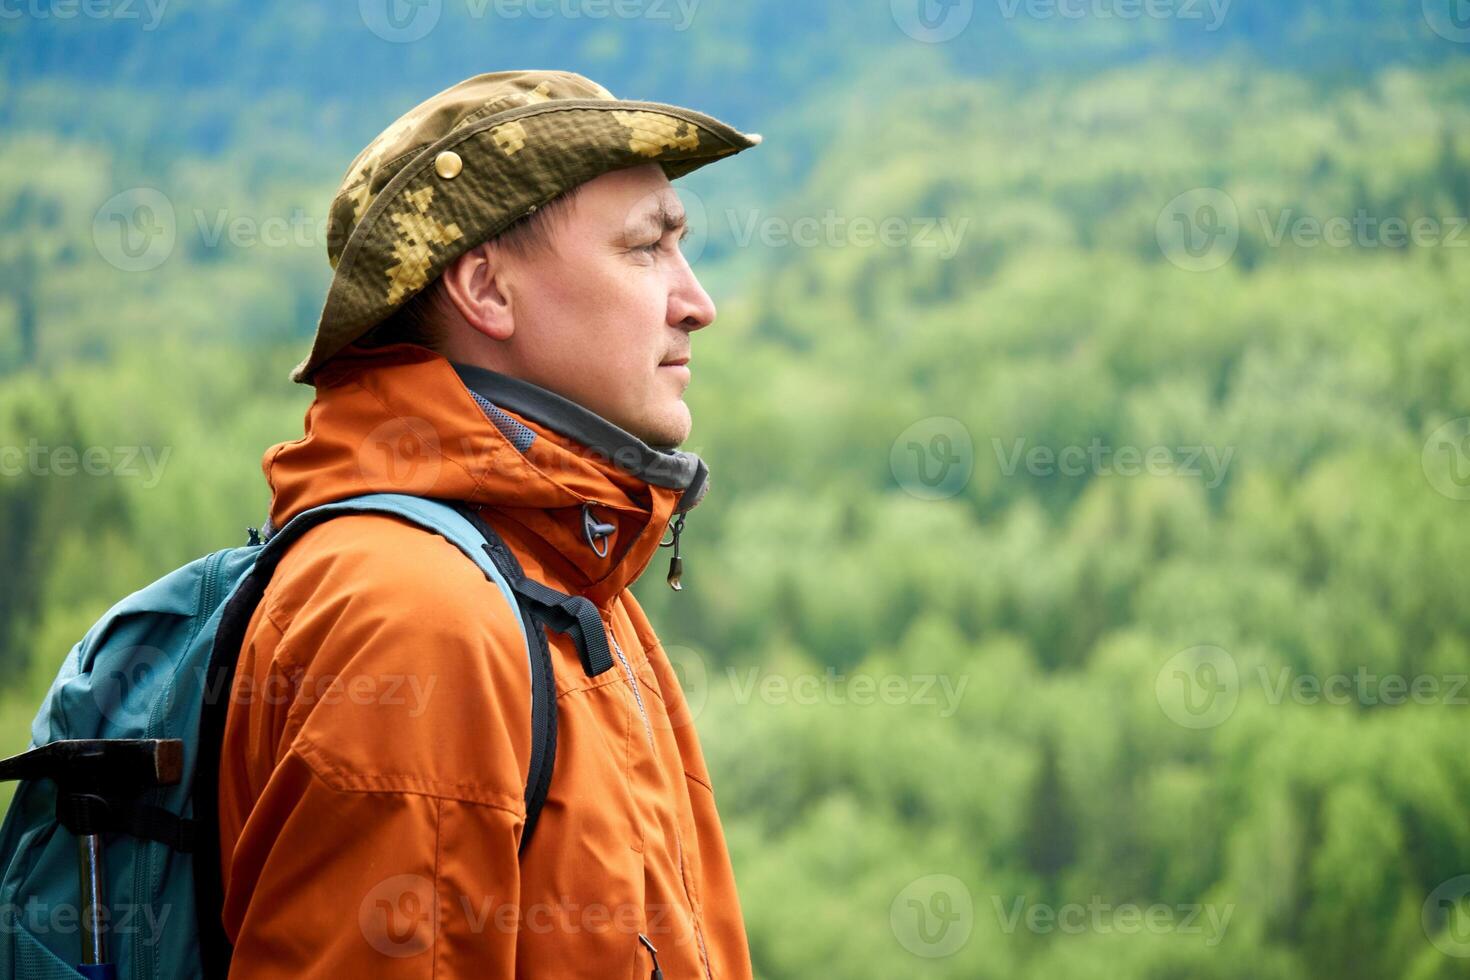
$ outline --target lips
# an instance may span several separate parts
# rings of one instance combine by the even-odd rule
[[[688,364],[690,359],[689,355],[684,355],[679,357],[666,360],[662,362],[660,366],[683,366]]]

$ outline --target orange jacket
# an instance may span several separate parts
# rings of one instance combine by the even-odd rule
[[[692,453],[653,449],[600,417],[542,388],[497,373],[462,367],[410,344],[368,351],[349,348],[319,375],[303,438],[271,447],[263,459],[275,528],[307,507],[365,492],[395,492],[473,502],[516,554],[529,577],[596,604],[614,642],[614,667],[589,679],[570,638],[548,630],[557,689],[558,739],[552,783],[532,843],[517,861],[532,740],[525,638],[498,587],[448,541],[386,515],[345,515],[309,530],[284,557],[244,636],[223,745],[219,795],[225,931],[235,945],[231,978],[554,978],[647,978],[654,961],[638,936],[648,937],[667,980],[745,980],[753,975],[734,879],[708,773],[682,690],[657,637],[628,587],[654,558],[676,509],[691,509],[709,485],[704,464]],[[601,558],[584,535],[584,501],[596,520],[616,525]]]

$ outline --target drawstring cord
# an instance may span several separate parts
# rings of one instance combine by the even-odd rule
[[[681,581],[683,569],[683,563],[680,551],[680,538],[688,512],[680,512],[669,525],[672,540],[660,542],[659,547],[672,547],[673,551],[667,576],[667,582],[673,591],[682,591]],[[591,512],[592,502],[586,502],[583,506],[584,539],[600,559],[608,555],[608,538],[616,529],[615,524],[597,522]]]
[[[669,586],[676,591],[682,591],[681,579],[683,567],[682,559],[679,552],[679,543],[687,512],[677,515],[670,527],[672,535],[672,540],[667,542],[660,541],[660,547],[673,547],[673,554],[671,558],[667,579]]]

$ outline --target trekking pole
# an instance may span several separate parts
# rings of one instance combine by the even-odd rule
[[[122,828],[128,812],[139,812],[131,802],[149,788],[179,783],[182,773],[183,743],[179,740],[113,739],[58,740],[0,761],[0,781],[50,779],[57,787],[57,821],[78,837],[79,890],[81,905],[81,961],[76,970],[88,980],[117,980],[116,966],[109,962],[106,931],[105,878],[102,831]]]
[[[103,921],[104,895],[104,871],[101,839],[98,833],[78,835],[78,859],[81,905],[81,962],[76,969],[89,980],[116,980],[116,969],[109,961],[105,928]]]

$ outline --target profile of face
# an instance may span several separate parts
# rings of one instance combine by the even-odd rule
[[[571,206],[551,227],[549,248],[522,256],[489,241],[460,256],[444,273],[446,292],[452,304],[451,325],[443,353],[452,360],[484,367],[548,388],[600,415],[653,446],[670,450],[688,438],[693,419],[682,397],[690,381],[691,334],[714,321],[716,310],[678,245],[686,231],[684,208],[659,164],[648,164],[606,173],[583,184]]]

